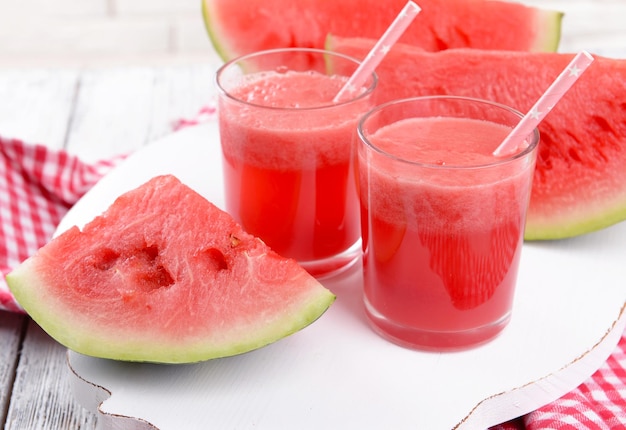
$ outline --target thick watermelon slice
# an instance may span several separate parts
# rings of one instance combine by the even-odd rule
[[[306,0],[273,2],[269,0],[203,0],[203,12],[206,28],[216,50],[225,61],[243,54],[265,49],[288,47],[310,47],[323,48],[328,33],[343,37],[362,37],[379,38],[405,4],[407,0]],[[555,51],[559,44],[562,13],[530,7],[505,1],[479,0],[418,0],[421,11],[400,41],[432,51],[464,47],[491,49],[542,51]]]
[[[591,66],[546,117],[539,127],[541,136],[526,229],[526,239],[554,239],[574,236],[600,229],[626,219],[626,61],[597,57]],[[468,96],[494,100],[526,113],[572,58],[570,54],[489,51],[469,49],[450,50],[432,53],[404,44],[397,44],[378,68],[379,82],[377,90],[377,102],[412,96],[443,94]],[[328,48],[363,59],[375,40],[330,38]]]
[[[304,328],[325,312],[335,297],[293,260],[280,257],[258,239],[246,233],[232,218],[172,176],[160,176],[118,198],[105,213],[85,226],[81,232],[76,226],[54,239],[7,276],[8,283],[17,300],[40,326],[62,344],[75,351],[92,356],[123,360],[173,363],[194,362],[246,352],[266,345]]]

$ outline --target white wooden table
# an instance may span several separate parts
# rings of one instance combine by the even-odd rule
[[[0,71],[0,134],[67,150],[78,155],[87,162],[136,149],[170,132],[173,121],[182,117],[193,117],[203,105],[211,101],[214,93],[212,78],[216,65],[208,62],[189,67],[104,69],[83,71],[65,70],[20,70]],[[55,342],[27,317],[0,311],[0,424],[7,430],[28,429],[92,429],[97,427],[96,417],[79,406],[70,391],[65,360],[66,350]],[[626,56],[626,4],[618,0],[563,0],[541,1],[530,0],[526,3],[556,8],[569,12],[564,22],[562,50],[572,52],[581,48],[604,54]]]

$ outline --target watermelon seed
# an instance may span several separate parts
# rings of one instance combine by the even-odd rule
[[[235,247],[239,245],[241,241],[239,238],[233,235],[230,235],[231,247]]]

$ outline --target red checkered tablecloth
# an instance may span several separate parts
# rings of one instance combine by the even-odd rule
[[[56,227],[69,208],[111,168],[118,159],[107,160],[92,164],[87,164],[64,151],[54,151],[44,146],[27,144],[17,139],[8,139],[0,136],[0,153],[3,157],[0,161],[0,231],[2,239],[0,246],[0,269],[2,276],[0,280],[0,309],[21,312],[21,307],[13,298],[7,286],[5,277],[11,270],[46,243],[52,236]]]
[[[6,274],[50,239],[57,225],[68,209],[108,171],[112,168],[121,157],[92,164],[88,164],[63,151],[55,151],[41,145],[29,144],[16,139],[8,139],[0,137],[0,231],[1,235],[0,248],[0,311],[23,312],[9,291],[5,279]],[[531,430],[548,429],[572,430],[577,429],[626,429],[626,333],[621,339],[614,352],[598,371],[576,389],[554,402],[516,420],[493,427],[494,430],[527,429]],[[199,120],[180,120],[176,128],[191,126]],[[200,121],[214,112],[200,111]]]

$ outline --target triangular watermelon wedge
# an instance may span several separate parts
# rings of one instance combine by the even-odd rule
[[[526,240],[543,240],[567,238],[599,230],[626,219],[626,67],[626,60],[614,59],[597,56],[594,62],[545,118],[539,126],[540,140],[525,233]],[[574,54],[558,53],[538,53],[469,49],[453,49],[437,52],[427,52],[416,46],[399,43],[393,47],[377,69],[379,79],[376,94],[377,104],[399,98],[433,95],[457,95],[492,100],[512,107],[521,112],[527,112],[573,58]],[[356,58],[364,58],[375,43],[374,39],[329,37],[327,47]]]
[[[195,362],[243,353],[274,342],[307,326],[323,314],[336,298],[293,260],[279,256],[258,239],[245,232],[231,217],[171,175],[157,176],[139,187],[120,196],[106,211],[82,228],[73,227],[52,240],[7,276],[8,285],[18,301],[35,321],[58,342],[75,351],[92,356],[122,360],[173,363]]]

